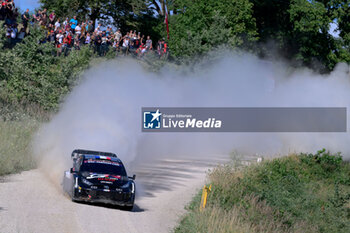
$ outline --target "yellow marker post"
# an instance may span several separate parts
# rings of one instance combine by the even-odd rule
[[[202,193],[200,208],[200,212],[201,211],[205,208],[207,201],[208,194],[211,190],[211,184],[208,188],[206,185],[204,185]]]

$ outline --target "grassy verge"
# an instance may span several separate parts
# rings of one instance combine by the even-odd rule
[[[188,212],[175,230],[176,233],[185,232],[303,232],[350,232],[350,165],[342,160],[338,154],[332,155],[323,150],[315,154],[307,154],[291,155],[238,169],[235,165],[226,165],[215,168],[209,175],[209,180],[212,185],[212,191],[208,198],[208,206],[203,212],[199,212],[200,194],[194,198],[188,208]]]
[[[25,170],[27,170],[35,167],[35,161],[31,155],[30,146],[31,139],[33,134],[38,127],[40,123],[36,120],[30,119],[25,119],[17,121],[4,121],[0,119],[0,175],[15,173]]]

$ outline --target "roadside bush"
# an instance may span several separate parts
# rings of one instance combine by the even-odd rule
[[[2,175],[20,172],[24,170],[28,170],[33,168],[36,166],[36,162],[31,153],[30,148],[31,139],[33,134],[39,126],[39,122],[33,119],[28,118],[26,119],[22,119],[19,121],[4,121],[0,119],[0,176]]]
[[[226,165],[215,168],[209,175],[209,179],[212,185],[212,191],[209,196],[208,203],[208,211],[222,211],[229,214],[236,213],[233,217],[249,226],[249,232],[349,232],[350,228],[350,166],[348,162],[344,162],[340,154],[332,154],[325,150],[321,150],[314,154],[294,154],[284,157],[266,161],[246,167],[238,168],[232,165]],[[189,214],[184,218],[176,232],[183,232],[186,217],[199,218],[194,222],[201,222],[205,227],[209,227],[204,219],[206,213],[201,213],[196,210],[190,210]],[[220,224],[213,229],[227,229],[222,224],[227,227],[231,224],[229,220],[219,221],[211,224]],[[208,232],[201,231],[190,230],[187,232]],[[200,227],[192,223],[194,229]],[[230,232],[225,230],[214,232]],[[248,232],[242,228],[241,232]],[[275,226],[270,229],[266,226]],[[198,201],[197,210],[199,205]]]

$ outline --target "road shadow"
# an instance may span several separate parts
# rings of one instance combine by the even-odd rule
[[[154,161],[150,163],[139,163],[134,164],[130,171],[135,171],[136,176],[137,194],[137,198],[148,197],[154,197],[156,192],[166,191],[170,191],[174,189],[178,186],[184,185],[184,182],[186,182],[192,178],[198,173],[202,173],[208,170],[208,168],[215,167],[217,164],[222,163],[222,159],[212,158],[208,158],[204,159],[199,159],[195,160],[191,159],[166,159]]]
[[[95,203],[79,201],[75,201],[75,203],[81,204],[84,205],[88,205],[92,206],[101,207],[109,209],[114,209],[123,211],[132,212],[143,212],[147,210],[145,209],[140,207],[136,204],[134,204],[134,206],[132,210],[131,211],[126,208],[122,206],[115,205],[103,203]]]

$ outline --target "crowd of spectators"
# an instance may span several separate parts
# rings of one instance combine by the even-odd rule
[[[25,28],[19,28],[22,30],[18,30],[18,28],[17,19],[20,14],[19,13],[18,8],[15,7],[15,4],[13,0],[0,0],[0,20],[3,21],[6,28],[5,30],[6,32],[6,36],[9,40],[9,44],[13,44],[12,45],[18,41],[22,40],[26,34],[25,32]]]
[[[82,46],[88,46],[94,50],[99,56],[105,56],[110,49],[118,54],[122,54],[126,55],[131,54],[141,57],[146,53],[152,51],[157,53],[159,57],[167,56],[168,50],[168,46],[164,39],[158,41],[156,49],[154,49],[152,40],[149,35],[146,37],[139,32],[131,30],[123,35],[120,29],[114,31],[112,26],[103,27],[100,23],[96,28],[93,21],[87,20],[79,21],[76,16],[63,18],[57,17],[54,11],[48,13],[46,9],[39,10],[34,14],[30,16],[28,8],[21,16],[21,27],[19,28],[16,20],[19,15],[18,10],[15,6],[13,0],[0,0],[1,4],[0,19],[5,20],[6,30],[6,36],[11,40],[11,44],[21,41],[29,32],[28,23],[37,26],[42,27],[47,35],[40,43],[52,43],[57,49],[57,56],[67,55],[71,49],[80,50]]]

